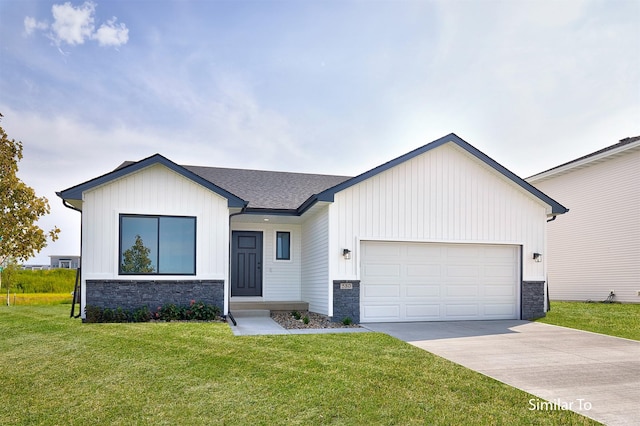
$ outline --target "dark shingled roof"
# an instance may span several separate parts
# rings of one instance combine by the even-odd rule
[[[257,208],[294,210],[298,208],[310,197],[349,179],[351,177],[341,176],[267,171],[223,168],[195,166],[182,166],[185,168],[212,183],[249,202],[247,208]]]

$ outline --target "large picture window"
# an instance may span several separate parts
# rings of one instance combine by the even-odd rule
[[[119,274],[141,274],[194,275],[196,268],[195,262],[196,238],[196,217],[134,215],[120,215]]]

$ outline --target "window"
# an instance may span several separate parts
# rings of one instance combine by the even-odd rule
[[[276,260],[290,260],[291,256],[290,255],[290,232],[285,232],[277,231],[276,234]]]
[[[119,274],[172,274],[195,275],[196,217],[120,215]]]

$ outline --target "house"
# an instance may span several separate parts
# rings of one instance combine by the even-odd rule
[[[76,269],[80,267],[80,256],[72,255],[50,255],[50,268],[57,268]]]
[[[82,312],[86,305],[131,308],[170,302],[185,304],[195,299],[220,306],[225,314],[248,301],[269,306],[276,302],[304,302],[310,310],[340,321],[347,317],[356,322],[367,322],[536,318],[545,315],[546,223],[567,209],[452,133],[360,175],[353,177],[186,166],[181,166],[158,154],[136,162],[128,162],[111,172],[58,193],[66,206],[81,212],[83,268],[81,294]]]
[[[604,301],[613,292],[615,301],[640,303],[640,136],[622,139],[615,144],[530,177],[526,180],[550,196],[563,200],[571,206],[571,215],[548,225],[548,274],[550,297],[555,300]]]

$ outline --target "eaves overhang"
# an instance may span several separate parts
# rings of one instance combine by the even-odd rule
[[[229,208],[244,208],[249,203],[239,197],[166,158],[158,153],[142,160],[127,165],[88,181],[56,193],[61,198],[67,203],[76,206],[77,202],[81,202],[83,193],[87,191],[148,167],[158,164],[162,165],[221,196],[227,199]]]
[[[453,133],[450,134],[381,165],[364,173],[326,190],[318,194],[315,198],[316,201],[334,202],[335,194],[405,162],[433,149],[437,148],[447,143],[453,143],[493,169],[532,195],[551,207],[550,214],[554,216],[568,212],[568,209],[527,182],[482,152]]]

